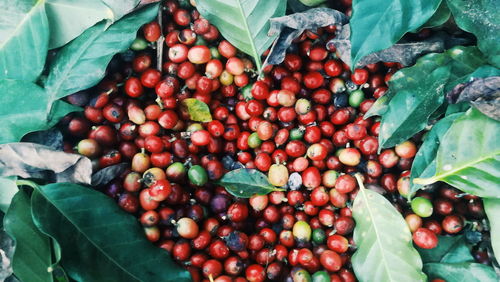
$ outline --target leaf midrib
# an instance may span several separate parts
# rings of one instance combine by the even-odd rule
[[[261,68],[260,56],[257,51],[255,44],[254,39],[250,31],[248,24],[248,18],[245,16],[241,2],[241,0],[234,0],[237,2],[238,6],[238,10],[240,14],[243,19],[243,23],[245,28],[245,31],[249,39],[251,49],[252,49],[254,59],[255,59],[256,66],[258,71],[260,72]]]
[[[38,9],[39,9],[38,5],[43,5],[45,1],[46,0],[39,0],[30,10],[28,13],[26,13],[22,20],[19,23],[10,35],[11,36],[7,36],[7,38],[4,42],[0,43],[0,50],[4,48],[5,45],[13,39],[16,34],[18,34],[19,30],[28,20],[32,18],[32,14]]]
[[[37,190],[42,197],[54,207],[57,211],[61,213],[62,216],[72,224],[77,231],[81,234],[101,253],[124,272],[130,275],[130,276],[138,281],[142,280],[137,277],[131,273],[125,268],[111,257],[103,250],[92,240],[87,235],[87,234],[82,231],[77,224],[75,224],[71,218],[67,216],[67,214],[60,209],[52,200],[45,196],[45,195],[41,188],[37,189]]]
[[[383,264],[385,269],[389,277],[389,281],[395,281],[392,277],[388,267],[386,257],[385,259],[384,249],[382,244],[380,240],[379,232],[376,225],[374,220],[375,218],[369,204],[368,205],[368,200],[367,196],[365,192],[366,187],[365,189],[362,185],[358,185],[360,186],[360,191],[363,197],[364,202],[365,200],[365,205],[368,211],[369,215],[371,219],[371,222],[373,226],[377,244],[380,250],[381,256],[382,254]],[[358,184],[362,184],[362,182],[357,176],[358,180]]]

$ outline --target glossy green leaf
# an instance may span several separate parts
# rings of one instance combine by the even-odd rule
[[[51,258],[50,238],[40,232],[33,222],[31,214],[31,206],[30,199],[25,190],[19,190],[12,200],[12,202],[4,218],[4,227],[7,232],[16,242],[16,247],[12,262],[15,275],[22,281],[38,281],[42,282],[49,281],[53,281],[52,275],[48,270],[52,263]]]
[[[46,92],[41,88],[35,84],[30,82],[5,79],[0,79],[0,93],[2,93],[2,105],[0,108],[0,143],[17,142],[27,133],[34,131],[47,129],[51,127],[63,116],[78,109],[77,107],[68,104],[61,101],[56,102],[52,115],[49,118],[49,110],[48,106],[51,102]]]
[[[402,216],[386,198],[376,192],[369,190],[364,187],[359,175],[356,176],[360,189],[355,199],[352,207],[353,217],[356,221],[356,225],[353,237],[357,247],[356,251],[351,258],[351,262],[357,278],[361,281],[426,281],[426,277],[422,270],[422,261],[418,253],[412,243],[412,236],[407,224]]]
[[[471,263],[466,262],[464,263],[428,263],[424,265],[424,271],[428,276],[430,280],[438,278],[445,280],[447,282],[461,282],[465,281],[470,282],[497,282],[498,278],[495,272],[492,267],[478,263]]]
[[[243,198],[249,198],[255,194],[264,195],[274,191],[284,191],[280,188],[277,188],[270,183],[266,175],[255,169],[247,169],[244,168],[240,169],[233,170],[225,174],[218,182],[218,184],[224,186],[229,193],[236,197]]]
[[[17,177],[0,177],[0,211],[4,213],[6,213],[14,196],[17,192],[18,188],[15,182],[16,178]]]
[[[420,0],[408,1],[392,0],[388,1],[380,0],[354,0],[352,4],[352,16],[350,21],[351,29],[351,50],[352,66],[355,66],[360,59],[369,54],[388,48],[399,40],[407,32],[415,30],[424,24],[434,13],[442,0]]]
[[[485,211],[489,222],[490,230],[491,242],[492,246],[497,262],[500,262],[500,199],[488,198],[484,198],[483,201]]]
[[[137,30],[144,24],[152,20],[156,16],[158,8],[158,4],[152,4],[128,15],[110,26],[106,30],[106,23],[102,22],[88,29],[77,38],[60,50],[54,60],[49,69],[49,75],[45,85],[51,101],[54,101],[83,89],[86,89],[95,85],[104,76],[107,65],[115,54],[128,49],[130,45],[136,37]]]
[[[261,71],[261,55],[272,43],[277,36],[268,37],[267,33],[270,27],[269,20],[271,18],[284,16],[286,9],[286,0],[275,0],[271,1],[267,0],[196,0],[197,8],[201,15],[217,27],[223,36],[236,47],[241,51],[253,57],[258,71]]]
[[[35,81],[38,77],[43,69],[48,48],[49,30],[47,18],[45,10],[44,1],[24,0],[9,1],[5,0],[0,2],[0,34],[0,79],[6,78],[30,81]]]
[[[365,119],[375,116],[380,116],[387,112],[389,103],[393,96],[394,96],[393,91],[387,91],[384,95],[376,100],[367,112],[363,116],[364,120]]]
[[[500,178],[498,172],[500,169],[500,142],[498,142],[498,136],[500,136],[500,122],[494,120],[486,116],[476,109],[472,108],[459,118],[456,119],[441,141],[441,145],[438,150],[436,162],[436,174],[429,178],[420,178],[414,179],[414,183],[426,185],[439,181],[443,181],[465,192],[482,197],[500,198]]]
[[[212,119],[208,105],[201,101],[194,98],[190,98],[183,100],[183,104],[187,109],[191,120],[201,122],[208,122],[212,121]]]
[[[90,188],[68,183],[60,183],[43,186],[35,190],[32,196],[33,219],[40,229],[57,240],[61,247],[62,255],[61,264],[73,280],[81,281],[190,281],[190,276],[188,272],[173,262],[168,252],[151,244],[146,238],[135,217],[123,211],[112,199],[101,193]]]
[[[473,34],[477,37],[479,49],[488,57],[490,62],[495,66],[500,67],[500,39],[498,35],[500,34],[500,18],[498,15],[498,10],[499,4],[497,0],[447,0],[447,3],[454,17],[456,24],[462,29]]]
[[[464,113],[454,113],[438,121],[426,135],[413,161],[411,170],[411,183],[409,195],[413,195],[417,191],[423,187],[423,186],[412,182],[413,178],[422,178],[434,176],[436,169],[436,155],[442,139],[445,134],[451,126],[454,121]]]
[[[448,21],[451,15],[451,12],[448,7],[446,3],[446,0],[442,0],[441,3],[436,11],[429,20],[425,23],[419,28],[430,28],[442,25],[443,24]]]
[[[434,53],[424,56],[418,60],[414,66],[402,69],[394,74],[388,83],[389,91],[394,98],[387,102],[388,111],[377,111],[383,115],[381,126],[381,135],[379,135],[379,141],[381,148],[390,147],[408,139],[426,126],[429,118],[439,107],[442,102],[442,97],[458,83],[469,80],[475,71],[486,62],[481,53],[476,47],[468,47],[458,46],[441,53]],[[449,73],[445,79],[443,68],[450,68]],[[423,109],[422,105],[431,105]],[[416,99],[412,98],[416,95]]]
[[[442,103],[444,99],[444,87],[450,76],[450,66],[444,66],[436,69],[426,76],[421,78],[420,84],[415,87],[398,91],[389,103],[387,112],[383,115],[380,128],[379,141],[381,148],[392,147],[408,139],[409,137],[425,128],[429,117]]]
[[[465,239],[463,235],[458,235],[456,236],[438,236],[439,242],[436,248],[430,249],[424,249],[417,247],[417,249],[420,254],[424,264],[429,263],[439,263],[437,262],[448,263],[474,262],[474,259],[470,252],[470,251],[466,244]]]
[[[123,1],[111,0],[88,0],[84,1],[74,0],[46,0],[46,9],[51,33],[50,35],[49,48],[58,48],[80,35],[84,30],[92,26],[101,20],[105,20],[111,23],[117,20],[135,7],[139,2],[139,0],[127,0]]]

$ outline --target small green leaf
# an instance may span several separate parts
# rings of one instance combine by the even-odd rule
[[[283,189],[277,188],[270,184],[266,175],[254,169],[243,169],[234,170],[227,173],[218,181],[219,185],[224,186],[229,193],[236,197],[243,198],[249,198],[255,194],[264,195],[274,191],[283,191]]]
[[[441,144],[438,150],[436,162],[436,174],[430,178],[415,178],[413,183],[425,185],[431,184],[437,181],[443,181],[465,192],[482,197],[500,198],[500,177],[497,175],[500,170],[500,142],[498,142],[498,136],[500,136],[500,122],[494,120],[486,116],[476,109],[471,108],[463,115],[454,121],[452,125],[441,141]]]
[[[453,15],[456,23],[460,28],[475,35],[478,40],[478,47],[488,58],[491,63],[497,67],[500,67],[500,40],[498,36],[500,33],[500,18],[498,15],[498,0],[447,0],[447,4]]]
[[[44,1],[23,0],[9,1],[0,1],[0,9],[2,12],[0,16],[0,79],[6,78],[30,81],[34,81],[37,79],[44,67],[48,48],[49,32],[49,28],[45,10]]]
[[[423,186],[412,182],[413,178],[421,178],[430,177],[435,174],[436,166],[436,155],[442,139],[445,134],[451,126],[454,121],[464,113],[454,113],[438,121],[426,135],[414,159],[411,170],[411,185],[409,195],[413,195],[417,191],[423,187]]]
[[[370,108],[365,114],[363,117],[365,119],[369,118],[373,116],[380,116],[387,112],[389,103],[393,96],[393,91],[387,91],[382,97],[378,98]]]
[[[485,211],[489,222],[490,228],[491,243],[497,262],[500,262],[500,199],[488,198],[484,198],[483,201]]]
[[[208,105],[201,101],[194,98],[190,98],[183,100],[183,104],[187,109],[189,113],[190,117],[191,120],[201,122],[208,122],[212,121],[212,119]]]
[[[428,21],[422,25],[419,29],[426,28],[430,28],[442,25],[443,24],[448,21],[451,15],[451,12],[446,4],[446,0],[442,0],[441,3],[436,11]]]
[[[27,133],[34,131],[47,129],[51,127],[63,116],[78,109],[77,107],[68,104],[58,100],[54,109],[53,116],[49,117],[48,107],[49,103],[49,97],[44,90],[35,84],[30,82],[5,79],[0,79],[0,93],[2,93],[2,105],[0,108],[0,143],[17,142]]]
[[[128,15],[107,28],[106,22],[102,22],[86,30],[77,38],[67,45],[62,48],[58,53],[49,69],[49,74],[45,86],[49,95],[49,101],[54,101],[81,90],[93,86],[104,76],[107,65],[115,54],[128,49],[130,45],[136,37],[137,30],[144,24],[152,20],[157,14],[158,4],[152,4]]]
[[[430,280],[439,278],[444,280],[447,282],[461,282],[465,281],[472,282],[497,282],[498,278],[495,272],[492,267],[478,263],[464,262],[466,263],[428,263],[424,265],[424,271],[428,276]]]
[[[146,238],[135,217],[125,212],[116,204],[114,200],[93,189],[70,183],[59,183],[43,186],[33,192],[32,199],[32,211],[35,224],[44,232],[57,240],[61,247],[62,256],[61,263],[70,277],[78,281],[190,281],[190,273],[173,262],[168,252],[151,244]]]
[[[12,262],[15,275],[22,281],[34,281],[38,282],[53,281],[52,275],[48,270],[52,263],[51,258],[50,238],[40,232],[33,222],[31,214],[31,206],[30,199],[25,190],[19,190],[12,200],[12,202],[4,218],[4,227],[7,232],[16,242],[16,247]]]
[[[350,23],[351,27],[351,50],[352,66],[356,66],[357,62],[367,55],[387,48],[400,40],[403,35],[407,32],[415,30],[424,24],[434,13],[437,10],[441,0],[427,0],[401,1],[393,0],[389,1],[379,0],[354,0],[352,4],[352,15]]]
[[[422,270],[422,261],[418,253],[412,243],[412,236],[407,224],[402,216],[386,198],[376,192],[365,189],[359,175],[356,176],[360,189],[354,201],[352,209],[353,217],[356,222],[356,226],[353,237],[357,247],[356,251],[351,258],[351,262],[357,278],[361,281],[426,281],[426,277]]]
[[[139,3],[139,0],[124,0],[120,1],[114,0],[88,0],[84,1],[66,0],[46,0],[46,5],[47,15],[51,32],[50,36],[49,47],[51,49],[60,47],[74,39],[88,28],[102,20],[106,20],[109,24],[117,20],[130,11]]]
[[[397,92],[388,104],[389,108],[382,118],[379,137],[380,148],[392,147],[408,139],[408,137],[424,129],[430,116],[442,103],[444,99],[444,87],[450,76],[450,66],[444,66],[436,69],[424,77],[422,77],[419,85],[412,89],[405,89]]]
[[[0,177],[0,211],[4,213],[6,213],[14,196],[18,191],[19,190],[15,182],[16,178],[17,177]]]
[[[271,18],[284,16],[286,9],[286,0],[275,0],[271,1],[267,0],[196,0],[197,8],[201,15],[217,27],[225,38],[238,49],[254,58],[257,69],[260,73],[261,67],[261,56],[272,43],[277,36],[268,37],[267,33],[270,27],[269,20]]]

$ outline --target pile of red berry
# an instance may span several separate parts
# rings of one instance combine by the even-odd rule
[[[408,213],[409,170],[417,150],[416,141],[408,141],[378,154],[378,135],[380,122],[373,118],[362,118],[374,102],[387,91],[386,83],[400,66],[395,63],[377,63],[352,71],[336,57],[334,46],[324,46],[335,34],[335,26],[327,26],[315,32],[307,31],[294,41],[281,65],[265,67],[262,77],[257,78],[252,61],[221,37],[218,31],[192,7],[179,5],[175,0],[165,2],[165,25],[162,30],[156,21],[141,28],[146,41],[136,40],[130,51],[117,55],[110,64],[106,78],[94,88],[69,96],[68,101],[85,107],[84,115],[67,116],[62,125],[67,129],[66,150],[72,152],[75,145],[77,152],[92,159],[96,169],[124,162],[129,162],[131,168],[101,190],[115,199],[123,209],[139,218],[148,239],[171,253],[174,259],[189,269],[194,280],[211,279],[215,281],[251,281],[280,280],[312,276],[319,281],[356,281],[350,265],[350,257],[355,249],[352,234],[355,225],[350,206],[359,189],[353,175],[360,172],[367,186],[384,193],[401,212]],[[442,187],[440,196],[434,200],[434,209],[443,221],[420,219],[432,215],[431,193],[418,192],[420,203],[411,206],[416,214],[408,214],[406,218],[418,246],[428,248],[437,245],[436,234],[460,232],[464,224],[462,217],[471,213],[478,218],[484,217],[478,199],[467,198],[472,204],[458,198],[455,189]],[[267,174],[270,184],[287,189],[245,199],[235,198],[215,182],[227,172],[239,168],[257,169]],[[209,122],[193,122],[182,102],[189,97],[209,105],[213,120]],[[162,32],[165,36],[165,60],[160,71],[155,68],[155,50],[146,46],[158,40]]]

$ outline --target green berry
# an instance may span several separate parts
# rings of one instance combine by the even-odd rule
[[[258,147],[262,144],[262,141],[258,136],[257,132],[253,132],[248,138],[248,144],[250,148],[254,149]]]
[[[201,186],[207,183],[208,179],[208,177],[207,173],[204,168],[199,165],[193,165],[188,171],[188,177],[190,182],[195,185],[200,186]]]
[[[325,231],[322,229],[314,229],[312,232],[312,238],[313,242],[317,244],[321,244],[325,242],[326,236]]]
[[[315,282],[328,282],[330,281],[330,277],[326,271],[316,271],[312,276],[312,281]]]
[[[140,51],[146,49],[148,46],[148,44],[146,40],[142,38],[136,38],[132,43],[130,47],[132,50],[136,51]]]
[[[365,98],[363,91],[358,89],[352,92],[349,97],[349,105],[356,108],[357,106],[358,108],[361,103]]]
[[[421,217],[428,217],[432,215],[433,211],[433,207],[431,201],[426,198],[422,197],[415,197],[411,202],[411,207],[412,209],[415,213],[416,214]]]
[[[294,128],[290,130],[290,134],[289,136],[290,140],[299,140],[303,138],[304,134],[304,130],[299,128]]]

